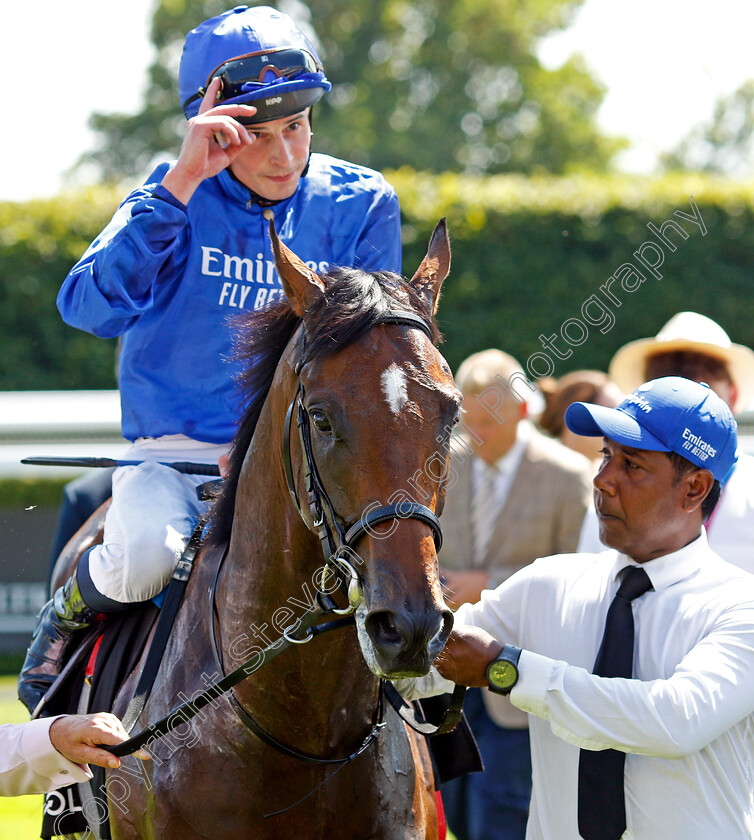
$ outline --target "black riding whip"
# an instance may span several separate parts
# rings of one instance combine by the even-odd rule
[[[26,465],[79,467],[92,468],[104,468],[139,465],[146,462],[139,460],[121,460],[99,457],[84,457],[72,458],[52,456],[50,457],[30,457],[22,459],[21,463]],[[182,473],[198,475],[220,476],[219,465],[188,462],[156,462]]]

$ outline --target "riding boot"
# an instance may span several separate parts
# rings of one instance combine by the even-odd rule
[[[52,599],[41,610],[36,628],[18,680],[18,697],[31,714],[46,692],[54,682],[62,669],[64,651],[73,632],[88,627],[98,614],[85,603],[81,595],[75,571],[65,584],[56,591]]]

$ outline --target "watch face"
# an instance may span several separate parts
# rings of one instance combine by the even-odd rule
[[[506,689],[511,688],[515,685],[518,675],[518,671],[515,665],[511,662],[503,660],[497,660],[490,665],[488,672],[488,680],[496,689]]]

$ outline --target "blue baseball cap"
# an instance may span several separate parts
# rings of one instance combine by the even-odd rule
[[[207,87],[213,78],[220,77],[223,83],[217,104],[253,104],[257,109],[255,116],[241,120],[245,125],[277,119],[301,112],[312,105],[331,89],[315,47],[289,15],[267,6],[250,7],[241,5],[205,21],[188,33],[185,40],[179,70],[179,95],[182,108],[187,118],[196,116]]]
[[[685,458],[698,467],[709,470],[723,485],[737,462],[737,424],[728,406],[708,385],[680,377],[662,377],[643,384],[623,400],[616,409],[580,402],[571,404],[565,414],[566,425],[573,433],[585,436],[604,436],[620,444],[642,450],[674,452]]]

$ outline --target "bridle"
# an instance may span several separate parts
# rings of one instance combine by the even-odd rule
[[[341,588],[349,598],[349,606],[341,614],[353,612],[362,597],[358,581],[358,574],[347,556],[358,557],[354,550],[355,544],[374,527],[385,522],[407,519],[416,519],[428,525],[432,530],[436,551],[442,547],[442,534],[439,519],[431,509],[417,502],[403,501],[365,510],[360,518],[348,525],[338,516],[323,484],[313,455],[310,419],[305,404],[305,390],[300,378],[303,364],[300,360],[294,368],[299,381],[285,417],[283,437],[283,462],[289,494],[303,521],[310,527],[304,514],[295,485],[291,453],[291,428],[295,410],[300,442],[305,465],[306,494],[312,525],[319,537],[325,562],[321,580],[323,589],[328,571],[333,566]],[[405,311],[388,311],[373,325],[392,324],[405,325],[419,329],[432,339],[429,326],[419,315]]]

